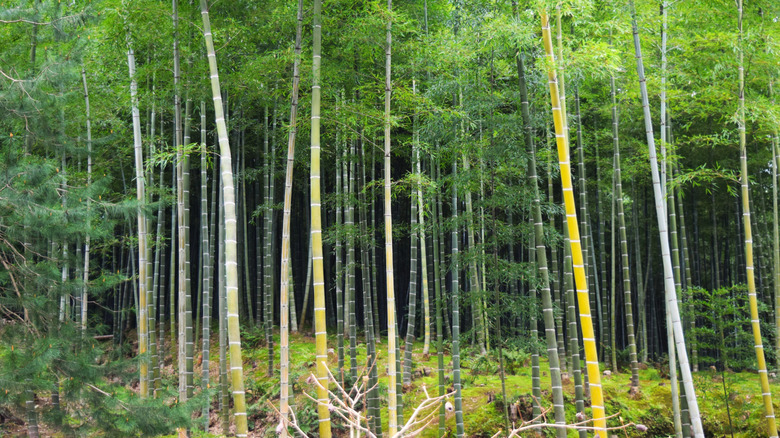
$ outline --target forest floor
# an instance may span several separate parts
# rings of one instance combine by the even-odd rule
[[[758,376],[755,372],[722,372],[709,368],[693,375],[706,437],[739,437],[765,437],[762,400]],[[647,432],[640,432],[633,426],[611,432],[610,436],[669,436],[674,434],[671,403],[671,393],[666,364],[656,363],[639,369],[640,390],[637,394],[630,391],[630,370],[627,364],[602,376],[607,415],[613,415],[608,424],[611,428],[634,422],[648,427]],[[463,409],[466,437],[491,437],[504,427],[502,394],[499,367],[492,354],[484,355],[466,346],[461,353]],[[279,399],[278,334],[275,335],[274,356],[274,376],[268,376],[268,349],[260,331],[244,333],[245,384],[248,396],[251,437],[276,437],[275,430],[279,420],[276,411]],[[304,393],[314,396],[316,386],[305,382],[314,371],[315,343],[313,337],[293,333],[290,339],[290,379],[295,397],[294,408],[301,430],[316,437],[317,419],[315,405]],[[530,354],[512,351],[505,353],[506,393],[512,420],[518,424],[531,418],[531,377]],[[437,359],[435,344],[431,344],[431,355],[422,355],[422,341],[414,343],[412,383],[404,387],[404,412],[407,418],[425,398],[423,387],[432,397],[437,395]],[[387,386],[386,357],[387,339],[383,338],[377,349],[379,353],[380,394],[383,401],[383,430],[387,430],[386,406]],[[574,380],[564,377],[564,387],[567,422],[575,422]],[[546,359],[541,359],[542,406],[552,407],[549,370]],[[328,339],[328,360],[332,373],[338,368],[335,336]],[[772,377],[772,388],[776,411],[780,410],[780,381]],[[437,437],[438,417],[435,413],[432,424],[421,434],[425,437]],[[357,344],[359,371],[365,371],[365,344]],[[454,413],[446,413],[447,436],[454,436],[455,426]],[[334,436],[348,436],[343,421],[334,420]],[[444,369],[451,369],[450,345],[445,345]],[[349,347],[345,351],[345,374],[349,374]],[[446,373],[447,391],[452,391],[451,373]],[[211,429],[219,434],[218,420],[214,416]],[[724,397],[724,375],[728,398]],[[554,436],[551,430],[546,430],[543,435]],[[569,431],[569,437],[577,436],[576,431]],[[212,364],[216,365],[219,359],[213,356]],[[553,422],[551,410],[547,420]],[[601,371],[606,369],[602,362]]]

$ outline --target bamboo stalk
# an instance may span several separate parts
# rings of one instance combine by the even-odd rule
[[[686,385],[686,395],[692,423],[694,436],[700,438],[704,436],[687,354],[677,300],[677,295],[674,282],[671,257],[669,247],[668,226],[666,218],[665,201],[662,190],[657,157],[645,77],[635,11],[633,2],[629,1],[632,14],[633,37],[637,62],[637,69],[642,97],[645,123],[651,168],[656,209],[664,271],[664,278],[665,298],[667,305],[668,319],[671,323],[684,385]]]
[[[320,84],[322,27],[321,22],[321,0],[314,0],[313,9],[313,38],[312,87],[311,139],[310,152],[311,156],[310,175],[310,182],[312,258],[314,297],[314,317],[316,352],[316,373],[319,384],[317,390],[319,433],[322,438],[331,438],[331,422],[328,407],[328,389],[329,382],[327,364],[327,337],[325,303],[325,282],[323,262],[322,224],[321,203],[321,180],[320,157],[321,153],[320,138],[320,112],[321,88]]]
[[[138,313],[138,355],[142,358],[139,365],[140,379],[140,386],[139,390],[142,398],[147,398],[149,393],[148,376],[148,360],[145,356],[147,352],[148,342],[147,295],[147,265],[146,261],[147,253],[147,223],[142,207],[145,202],[145,188],[144,167],[139,110],[138,105],[135,58],[131,37],[128,30],[127,39],[127,52],[130,81],[130,91],[132,110],[133,131],[135,158],[137,199],[139,204],[137,211],[139,259],[138,276],[138,301],[137,305]],[[86,303],[84,301],[80,307],[84,308]]]
[[[746,147],[745,90],[744,68],[743,23],[743,0],[738,0],[738,25],[739,35],[738,46],[739,92],[738,125],[740,148],[740,177],[744,234],[744,245],[750,313],[757,361],[759,378],[761,386],[766,421],[767,433],[770,438],[776,438],[778,434],[773,405],[761,333],[754,268],[753,251],[753,241],[749,195],[749,184]]]
[[[580,311],[580,316],[591,394],[591,404],[593,412],[594,425],[598,436],[602,438],[606,437],[606,425],[603,395],[601,385],[599,367],[593,328],[587,282],[581,245],[571,179],[571,164],[569,155],[568,140],[564,131],[566,114],[561,111],[561,106],[558,90],[557,76],[554,68],[555,64],[555,57],[552,51],[552,42],[548,15],[543,11],[542,16],[542,31],[546,56],[549,60],[548,75],[559,160],[561,171],[561,183],[564,197],[567,227],[569,231],[576,287]]]
[[[231,164],[231,153],[224,116],[216,56],[214,48],[208,12],[207,0],[201,0],[200,3],[210,71],[212,91],[220,150],[221,179],[223,184],[223,202],[225,214],[225,251],[227,319],[230,354],[230,365],[234,406],[234,415],[237,437],[247,437],[247,425],[246,402],[244,387],[238,308],[238,272],[237,267],[236,216],[232,169]]]

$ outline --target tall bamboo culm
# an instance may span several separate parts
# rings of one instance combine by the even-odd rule
[[[135,57],[129,32],[127,40],[128,48],[127,52],[130,81],[130,91],[132,110],[135,168],[136,166],[136,180],[137,198],[139,205],[137,211],[139,260],[138,283],[138,354],[141,358],[139,366],[140,376],[140,395],[142,399],[148,397],[148,361],[146,357],[148,342],[147,297],[147,277],[146,273],[147,267],[147,222],[142,209],[145,198],[145,188],[144,167],[140,121],[140,114],[138,104]]]
[[[316,352],[316,371],[319,384],[317,391],[319,426],[319,433],[322,438],[331,438],[331,424],[328,406],[328,399],[327,338],[325,304],[325,285],[323,259],[322,224],[321,212],[320,125],[320,110],[321,92],[320,81],[321,59],[321,0],[314,0],[313,7],[313,42],[312,82],[311,141],[310,149],[311,159],[310,174],[312,261],[314,300],[314,317]]]
[[[288,147],[286,171],[283,214],[280,283],[280,384],[280,410],[282,421],[287,420],[289,413],[289,326],[290,314],[284,310],[289,304],[291,294],[288,294],[289,282],[290,250],[290,230],[293,174],[294,164],[295,141],[297,132],[297,116],[300,75],[300,60],[302,35],[303,5],[302,0],[298,0],[295,48],[295,57],[293,65],[293,78],[291,98],[290,123],[290,130],[288,134]],[[287,438],[287,428],[283,426],[281,437]],[[295,304],[294,299],[291,304],[294,310]],[[293,315],[293,324],[295,323]]]
[[[553,311],[553,306],[545,243],[538,178],[536,170],[536,153],[531,122],[527,89],[522,55],[518,55],[517,62],[520,84],[521,106],[526,145],[530,152],[530,158],[528,166],[528,175],[532,182],[534,198],[533,205],[534,245],[537,268],[541,278],[542,307],[548,358],[551,377],[551,384],[553,396],[553,405],[556,424],[562,425],[566,424],[560,365],[560,359],[558,355],[558,345],[555,327],[556,323]],[[566,438],[566,428],[556,428],[556,435],[560,438]]]
[[[703,438],[704,435],[691,373],[680,316],[674,280],[669,241],[669,233],[666,215],[665,200],[661,186],[661,181],[654,137],[642,57],[635,9],[632,0],[629,4],[631,11],[633,36],[638,75],[642,100],[651,168],[656,211],[664,272],[664,283],[666,306],[668,314],[667,320],[672,327],[683,384],[686,388],[686,395],[694,436],[698,438]]]
[[[778,179],[777,166],[780,162],[778,155],[778,133],[776,128],[773,133],[772,144],[772,157],[773,163],[772,167],[773,207],[773,268],[774,288],[775,328],[775,350],[780,352],[780,222],[778,222]],[[773,85],[770,81],[769,94],[773,97]],[[774,97],[772,101],[774,105]]]
[[[220,151],[221,180],[223,185],[223,199],[225,219],[224,223],[225,233],[225,254],[227,318],[230,358],[230,366],[234,404],[234,417],[237,437],[246,437],[248,432],[244,384],[238,310],[238,282],[236,228],[236,215],[230,147],[223,109],[217,62],[209,20],[207,0],[200,0],[203,28],[209,64],[212,92]]]
[[[754,268],[753,240],[749,196],[749,183],[746,152],[745,103],[744,89],[745,91],[743,51],[743,0],[738,0],[738,29],[739,33],[738,48],[739,92],[738,124],[740,147],[740,176],[744,234],[745,255],[750,313],[756,355],[764,405],[767,433],[770,438],[777,438],[778,434],[771,393],[760,327],[760,322],[758,310]]]
[[[613,140],[615,167],[615,182],[617,213],[619,226],[620,248],[622,267],[624,302],[626,317],[627,334],[629,346],[629,356],[632,374],[631,381],[632,388],[638,388],[639,383],[638,376],[638,367],[632,301],[628,246],[623,201],[622,179],[620,163],[619,130],[619,124],[615,82],[615,78],[611,76],[612,115],[613,131]]]
[[[384,213],[385,237],[386,286],[388,337],[388,408],[389,414],[388,433],[391,437],[395,435],[398,427],[397,416],[397,395],[396,342],[397,338],[396,331],[396,324],[394,282],[393,261],[391,191],[391,140],[390,136],[391,126],[390,114],[392,85],[391,78],[391,64],[392,22],[389,18],[386,25],[385,70],[384,130]],[[392,0],[387,0],[388,13],[392,14]]]
[[[586,278],[573,192],[568,140],[564,130],[566,116],[561,110],[561,105],[558,92],[558,87],[548,14],[543,12],[541,18],[545,53],[549,61],[548,66],[548,75],[560,168],[562,188],[565,206],[567,227],[569,231],[577,295],[580,312],[580,319],[591,394],[592,414],[597,435],[602,438],[607,437],[604,405],[596,347]]]
[[[81,327],[82,333],[86,331],[87,325],[88,291],[88,287],[90,263],[90,219],[91,215],[87,214],[87,232],[85,236],[83,282],[81,300]],[[82,79],[84,91],[85,104],[87,145],[87,188],[91,187],[92,171],[92,149],[91,128],[90,111],[89,96],[85,70],[82,67]],[[91,198],[88,194],[86,204],[89,213],[91,202]]]
[[[202,316],[203,320],[202,335],[202,361],[201,388],[206,398],[203,406],[202,413],[204,424],[204,430],[208,432],[210,397],[207,392],[210,387],[209,363],[210,343],[211,309],[212,298],[210,294],[212,281],[212,266],[208,219],[207,161],[206,130],[206,109],[205,102],[201,100],[200,109],[201,131],[200,153],[201,179],[201,238],[203,270],[202,287]]]
[[[461,438],[465,435],[463,416],[461,386],[460,349],[460,309],[459,305],[460,295],[460,284],[459,277],[460,273],[459,262],[459,242],[458,215],[458,194],[457,185],[453,183],[451,188],[452,192],[452,221],[454,225],[451,232],[451,246],[452,306],[452,350],[453,384],[455,393],[454,400],[454,405],[456,421],[456,437]],[[453,182],[457,179],[457,160],[453,158],[452,167]]]

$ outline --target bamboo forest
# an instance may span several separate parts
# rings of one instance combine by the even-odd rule
[[[773,0],[114,0],[0,0],[0,436],[57,437],[579,437],[779,437],[775,414],[780,408],[780,134],[780,3]]]

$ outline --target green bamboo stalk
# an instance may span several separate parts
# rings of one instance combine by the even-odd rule
[[[453,182],[451,187],[452,193],[452,221],[453,225],[451,233],[451,264],[452,288],[451,292],[452,296],[452,352],[453,384],[455,393],[454,400],[454,405],[456,421],[456,438],[462,438],[464,435],[464,429],[461,388],[460,345],[460,311],[459,307],[460,295],[459,275],[460,271],[459,264],[458,194],[457,184],[454,182],[457,178],[457,159],[452,159],[452,172]]]
[[[311,283],[312,275],[312,246],[311,239],[309,236],[308,243],[308,249],[306,275],[306,279],[304,289],[304,296],[303,300],[300,320],[298,324],[301,328],[301,329],[305,329],[306,315],[307,315],[309,298],[312,287]]]
[[[347,279],[348,285],[347,289],[349,298],[348,308],[349,312],[350,378],[352,382],[357,382],[357,348],[356,341],[357,337],[356,328],[357,324],[356,317],[356,281],[355,272],[356,256],[355,252],[356,240],[356,236],[354,224],[354,200],[355,180],[354,176],[355,172],[355,143],[351,142],[349,154],[349,175],[348,186],[346,191],[347,197],[347,217],[345,223],[347,230]],[[346,143],[345,148],[346,153]]]
[[[445,257],[445,231],[442,222],[444,220],[443,205],[443,196],[440,191],[436,191],[435,226],[437,237],[439,243],[438,258],[440,264],[444,263]],[[449,339],[454,340],[450,322],[448,303],[446,296],[442,296],[442,311],[445,335]],[[432,166],[431,172],[432,178],[437,185],[442,183],[440,160],[431,158]],[[439,270],[440,274],[437,280],[442,286],[446,284],[446,269],[440,268]]]
[[[371,233],[371,277],[372,291],[371,295],[372,305],[374,321],[374,339],[377,344],[381,343],[381,335],[380,312],[378,304],[379,297],[378,282],[378,249],[377,234],[375,231]],[[372,184],[371,189],[371,224],[374,229],[379,229],[376,218],[378,209],[373,202],[378,199],[376,186]],[[375,148],[371,148],[371,180],[376,182]]]
[[[601,196],[601,189],[598,182],[594,190],[596,199],[596,213],[597,218],[596,223],[597,231],[594,236],[594,240],[598,239],[598,246],[599,248],[598,257],[594,257],[593,272],[597,272],[597,267],[600,266],[600,283],[594,283],[605,296],[601,300],[603,305],[602,309],[601,320],[606,327],[607,322],[607,314],[602,311],[606,308],[608,301],[606,294],[609,289],[607,285],[607,267],[606,234],[607,220],[603,203],[604,196]],[[594,141],[596,172],[596,181],[602,181],[602,175],[600,163],[599,145],[599,141]],[[602,338],[600,345],[602,349],[609,340]],[[614,221],[614,214],[609,220]],[[587,225],[590,230],[591,225],[589,222]],[[611,331],[608,331],[607,336],[611,335]],[[614,256],[609,259],[614,261]],[[593,245],[595,254],[595,243]],[[579,99],[578,93],[576,98]],[[614,255],[614,251],[610,254]],[[614,326],[610,323],[610,327]]]
[[[247,209],[246,170],[246,156],[245,133],[245,128],[242,127],[239,134],[240,142],[240,191],[241,198],[240,201],[239,212],[241,219],[240,238],[242,253],[242,260],[238,263],[243,269],[245,290],[246,306],[246,311],[248,319],[247,323],[251,326],[256,325],[256,321],[260,316],[252,313],[254,309],[253,302],[253,294],[251,290],[249,259],[249,230]],[[243,110],[240,115],[243,116]]]
[[[425,218],[425,204],[423,199],[422,182],[422,173],[420,156],[419,133],[416,133],[416,138],[414,142],[414,151],[415,169],[417,177],[416,192],[417,208],[415,209],[418,215],[421,265],[421,269],[423,300],[425,309],[429,309],[429,292]],[[437,360],[438,390],[439,396],[444,396],[444,373],[443,340],[441,312],[441,292],[439,287],[439,293],[436,298],[436,310]],[[445,431],[445,410],[444,402],[442,402],[439,411],[439,434],[442,435]],[[430,311],[427,311],[424,318],[425,330],[430,338]],[[411,354],[407,353],[409,358],[411,358]],[[408,342],[406,347],[409,348]]]
[[[737,117],[740,145],[740,177],[743,217],[742,217],[745,236],[745,255],[749,303],[755,349],[764,405],[767,433],[770,438],[776,438],[778,434],[763,347],[758,309],[753,258],[753,241],[749,195],[749,177],[747,165],[745,118],[745,97],[743,29],[743,0],[738,0],[738,28],[739,32],[738,47],[739,91],[739,105]]]
[[[530,115],[528,95],[525,74],[523,55],[516,56],[520,89],[521,103],[521,110],[526,146],[530,152],[530,159],[528,165],[528,173],[534,192],[533,211],[534,243],[536,264],[541,278],[541,288],[543,317],[545,329],[545,336],[551,379],[555,423],[559,425],[566,425],[560,363],[558,353],[558,342],[555,329],[556,323],[554,315],[545,243],[538,178],[536,170],[536,150],[533,138],[533,129]],[[555,434],[560,438],[565,438],[567,430],[562,427],[558,427]]]
[[[564,278],[564,287],[566,288],[567,306],[567,319],[569,327],[569,342],[571,354],[572,373],[574,382],[575,392],[575,406],[577,413],[584,415],[585,405],[585,395],[581,365],[580,346],[577,324],[573,270],[570,240],[567,227],[564,227],[564,258],[563,262]],[[578,430],[579,438],[587,438],[587,430]]]
[[[368,385],[369,389],[367,397],[367,412],[369,429],[377,436],[381,436],[381,417],[379,395],[377,384],[378,378],[378,367],[376,361],[376,347],[374,335],[375,331],[373,315],[376,311],[371,300],[372,290],[368,273],[370,269],[369,250],[370,242],[364,238],[361,241],[361,270],[363,282],[364,327],[367,349],[367,363],[369,380]],[[360,200],[359,207],[359,226],[363,237],[368,235],[367,211],[366,190],[358,190]],[[360,164],[362,187],[366,187],[365,156],[365,144],[360,144],[361,157]]]
[[[610,306],[610,346],[611,368],[615,373],[619,372],[617,365],[617,342],[616,338],[617,312],[617,304],[616,299],[617,289],[616,266],[617,262],[615,242],[616,238],[616,232],[615,225],[616,219],[615,190],[615,172],[613,172],[612,185],[613,196],[611,197],[610,236],[610,249],[612,256],[610,259],[610,280],[610,298],[609,302]],[[613,169],[616,166],[613,157]]]
[[[176,151],[176,162],[175,169],[177,184],[176,188],[177,210],[177,252],[178,284],[177,288],[178,302],[177,312],[178,316],[178,328],[177,332],[179,384],[178,383],[179,398],[182,402],[187,400],[186,381],[186,310],[186,262],[187,258],[186,245],[186,235],[184,231],[184,194],[183,171],[184,161],[182,147],[183,140],[180,87],[181,75],[178,34],[178,0],[172,0],[173,31],[174,83],[174,118],[175,122],[174,135],[174,147]]]
[[[530,324],[531,342],[533,343],[531,364],[532,370],[532,416],[535,420],[535,423],[541,423],[541,404],[542,399],[541,390],[540,353],[538,346],[539,342],[538,327],[538,304],[537,289],[529,285],[528,289],[529,295],[529,301],[531,313],[530,318]],[[536,263],[536,252],[534,247],[529,244],[528,253],[528,262],[532,265]]]
[[[139,256],[138,281],[138,346],[140,381],[139,393],[142,399],[149,396],[148,373],[148,359],[146,355],[148,348],[147,290],[147,264],[146,260],[147,254],[147,223],[142,207],[146,200],[145,189],[144,165],[140,121],[140,116],[138,105],[135,58],[131,37],[128,30],[127,39],[127,52],[130,81],[130,91],[132,110],[135,168],[136,168],[136,184],[138,205],[137,212]],[[81,308],[85,308],[86,302],[83,302]]]
[[[410,268],[407,325],[404,364],[404,376],[403,380],[405,384],[411,383],[411,372],[413,343],[415,338],[415,322],[417,318],[417,283],[418,273],[417,269],[418,263],[417,255],[418,251],[418,202],[419,192],[413,190],[410,194],[410,256],[409,256]],[[426,336],[423,348],[423,355],[429,354],[430,342],[430,338],[429,325],[425,325],[427,337]],[[418,144],[414,141],[412,154],[415,161],[419,155],[417,152]],[[413,80],[413,89],[416,93],[416,85]],[[414,139],[417,135],[413,132]],[[416,160],[413,164],[415,167]]]
[[[615,171],[615,191],[618,219],[619,223],[620,249],[622,269],[624,300],[627,334],[629,346],[629,357],[631,365],[631,386],[638,389],[639,385],[638,374],[637,352],[635,336],[632,300],[630,272],[628,247],[623,200],[622,180],[619,139],[619,123],[616,94],[615,79],[611,75],[612,117],[612,125]]]
[[[269,115],[267,104],[264,108],[264,155],[265,159],[264,182],[265,204],[263,219],[264,240],[263,259],[263,272],[264,282],[263,286],[264,304],[264,328],[267,350],[267,368],[266,372],[268,376],[273,376],[274,345],[273,338],[273,315],[272,294],[273,290],[272,277],[272,244],[273,230],[272,195],[271,182],[273,178],[273,164],[269,147],[270,144]]]
[[[164,167],[160,165],[158,189],[161,194],[158,198],[157,227],[154,247],[155,251],[152,293],[153,293],[152,318],[157,311],[158,315],[153,322],[150,318],[150,331],[157,331],[156,338],[152,354],[153,368],[151,375],[155,391],[160,388],[161,380],[160,372],[163,366],[164,353],[163,322],[164,317],[163,310],[164,304],[163,285],[165,281],[164,267],[165,263],[165,252],[162,248],[163,231],[165,218],[162,197],[163,189]],[[155,106],[153,100],[150,146],[152,154],[156,153],[155,126]],[[160,129],[162,135],[162,125]]]
[[[65,151],[62,151],[61,160],[61,181],[60,188],[63,194],[62,199],[63,208],[67,207],[67,184],[68,180],[67,167],[67,163]],[[61,255],[63,262],[61,270],[61,280],[62,284],[66,284],[69,279],[68,245],[66,241],[61,246]],[[70,320],[70,306],[71,294],[63,294],[60,299],[59,317],[58,320],[63,323],[66,319]],[[114,333],[117,333],[116,325],[119,318],[115,318],[115,328]],[[115,302],[117,298],[119,294],[115,294]],[[123,264],[120,260],[120,269]],[[121,252],[123,257],[124,252]]]
[[[545,339],[547,343],[547,354],[550,365],[550,377],[552,385],[553,399],[553,408],[556,424],[566,424],[566,414],[564,410],[560,363],[558,355],[558,341],[555,328],[556,323],[553,311],[552,295],[550,291],[550,278],[547,263],[547,254],[544,241],[544,231],[542,219],[541,198],[539,192],[539,179],[536,173],[536,149],[533,138],[533,128],[531,124],[531,113],[529,108],[528,93],[525,76],[525,63],[522,55],[518,54],[515,59],[517,63],[517,69],[520,88],[520,102],[526,146],[532,155],[528,163],[528,175],[533,186],[534,199],[533,206],[534,244],[537,268],[541,277],[542,307],[545,330]],[[566,428],[556,428],[556,435],[562,438],[566,436]]]
[[[87,231],[85,235],[84,258],[83,281],[81,299],[81,331],[86,333],[87,325],[88,291],[90,260],[91,216],[90,212],[91,208],[91,196],[88,194],[86,202],[87,213],[86,226]],[[86,121],[87,167],[87,189],[90,189],[92,178],[92,148],[91,125],[89,96],[85,70],[83,67],[81,72],[84,91]]]
[[[335,246],[335,266],[336,274],[335,278],[336,282],[335,289],[336,294],[337,334],[337,351],[338,363],[337,374],[339,377],[343,376],[345,352],[344,351],[345,333],[346,327],[344,303],[345,301],[344,296],[345,292],[343,287],[344,283],[342,242],[342,236],[341,231],[338,231]],[[337,147],[335,173],[336,187],[336,226],[339,227],[343,222],[343,184],[342,180],[343,170],[342,156],[338,148],[340,144],[339,139],[340,131],[337,131],[337,139],[336,143]]]
[[[484,308],[482,298],[482,289],[480,283],[476,257],[470,257],[469,267],[470,293],[472,299],[472,313],[478,346],[482,354],[487,353],[485,331]],[[469,249],[475,251],[477,249],[474,231],[474,216],[472,195],[470,190],[466,190],[465,198],[467,226],[467,234]],[[464,170],[467,174],[470,172],[470,161],[464,152],[462,158]]]
[[[220,392],[219,397],[219,404],[220,416],[223,430],[229,430],[229,402],[227,360],[227,346],[228,342],[227,325],[226,291],[225,240],[225,225],[224,202],[223,196],[224,192],[224,185],[220,177],[219,184],[220,188],[219,193],[219,229],[218,242],[220,243],[218,251],[218,278],[219,286],[218,290],[219,324],[219,388]]]
[[[689,249],[683,202],[681,189],[677,188],[676,190],[677,209],[680,215],[680,238],[683,252],[682,257],[685,281],[685,288],[688,293],[686,294],[689,298],[693,287],[692,267],[691,269],[692,262]],[[688,324],[689,335],[692,343],[691,354],[692,367],[694,372],[699,372],[697,340],[695,335],[696,319],[695,314],[691,313]],[[676,163],[675,174],[679,174],[679,163]],[[689,307],[693,313],[693,304],[689,302]],[[671,130],[671,121],[669,124]]]
[[[634,246],[635,252],[636,278],[636,283],[638,290],[638,308],[644,308],[646,301],[646,293],[642,273],[641,250],[641,245],[639,233],[639,219],[637,205],[639,200],[633,178],[632,179],[632,189],[634,202],[632,202],[632,223],[634,230],[634,238],[635,242]],[[639,312],[639,328],[641,344],[641,357],[640,362],[644,363],[647,361],[649,348],[648,349],[647,312]]]
[[[247,426],[246,403],[243,378],[243,370],[238,312],[238,274],[237,270],[236,219],[233,179],[231,164],[231,154],[223,110],[217,63],[212,36],[208,12],[207,0],[200,0],[203,23],[203,28],[209,63],[213,98],[220,150],[220,159],[223,187],[223,200],[225,215],[225,236],[226,300],[229,344],[230,348],[230,363],[236,432],[237,437],[247,437]]]
[[[173,205],[171,209],[170,254],[169,269],[170,275],[168,312],[169,310],[169,337],[171,341],[171,351],[178,351],[178,340],[176,334],[176,319],[175,300],[177,287],[176,278],[177,255],[178,251],[177,246],[173,243],[177,241],[177,208]],[[171,185],[172,193],[176,194],[178,185],[176,175],[175,166],[174,164],[171,174]],[[178,369],[177,365],[173,365],[175,369]],[[174,363],[179,364],[175,360]]]
[[[297,130],[297,115],[299,95],[303,9],[303,0],[298,0],[296,23],[295,56],[293,64],[293,72],[290,111],[290,128],[288,134],[288,148],[286,164],[282,230],[280,286],[280,411],[283,422],[289,418],[289,343],[288,322],[291,318],[294,325],[296,321],[294,313],[288,314],[284,309],[289,305],[288,301],[291,301],[293,313],[295,308],[294,295],[288,295],[288,288],[290,284],[288,265],[291,269],[290,258],[290,233],[295,145]],[[287,427],[282,427],[281,438],[288,437]]]
[[[778,219],[778,176],[777,167],[780,163],[779,150],[778,146],[780,143],[777,130],[773,131],[772,148],[772,182],[773,204],[773,223],[772,227],[773,237],[773,261],[774,293],[775,327],[775,351],[780,351],[780,223]],[[772,84],[770,81],[770,95],[772,95]]]
[[[209,393],[210,383],[209,367],[210,361],[210,336],[211,314],[211,269],[212,265],[211,258],[211,250],[209,237],[208,206],[206,131],[206,112],[205,101],[200,102],[200,119],[201,125],[200,140],[201,193],[201,235],[202,257],[202,316],[203,320],[202,331],[202,362],[201,389],[205,396],[205,400],[202,412],[204,430],[208,433],[210,397]]]
[[[264,303],[266,299],[265,281],[264,258],[264,246],[263,246],[265,219],[259,219],[255,221],[255,292],[255,315],[257,315],[255,321],[256,327],[262,323],[264,324],[266,319]],[[255,179],[255,205],[262,210],[264,208],[265,200],[264,195],[262,191],[265,187],[266,178],[263,176]],[[262,187],[260,180],[263,180]]]

